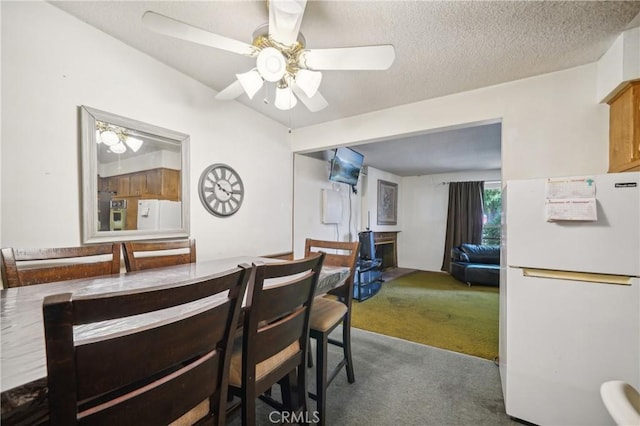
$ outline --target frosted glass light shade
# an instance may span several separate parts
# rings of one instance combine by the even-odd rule
[[[288,110],[292,108],[297,104],[297,100],[289,86],[281,88],[281,87],[276,88],[275,105],[277,109],[284,110]]]
[[[272,47],[267,47],[260,51],[257,58],[257,68],[262,78],[270,82],[275,82],[280,80],[284,75],[286,71],[286,62],[284,57],[280,51]]]
[[[299,69],[295,75],[295,79],[296,83],[310,99],[312,97],[317,93],[322,79],[322,73],[318,71],[313,71],[305,69]]]
[[[240,74],[236,74],[237,79],[246,93],[251,100],[254,96],[263,85],[263,80],[260,74],[257,69],[253,69],[245,73]]]
[[[126,150],[126,146],[121,142],[118,143],[112,146],[110,146],[110,149],[113,153],[120,154],[124,153]]]
[[[99,130],[96,130],[96,142],[97,144],[101,144],[102,142],[100,132]]]
[[[134,152],[137,152],[143,144],[143,140],[137,138],[131,137],[127,137],[125,141],[126,145]]]
[[[112,146],[118,143],[119,142],[119,138],[117,134],[113,131],[109,130],[105,130],[107,131],[103,131],[100,135],[100,138],[103,143],[108,146]]]

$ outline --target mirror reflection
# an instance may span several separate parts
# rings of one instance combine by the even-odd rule
[[[82,143],[86,155],[83,156],[84,178],[90,181],[88,186],[85,181],[84,189],[96,187],[95,194],[85,194],[85,222],[88,229],[85,236],[85,242],[144,238],[148,236],[169,237],[176,233],[188,235],[186,201],[183,195],[188,193],[185,188],[186,146],[188,136],[83,106],[83,134],[87,140]],[[88,204],[86,200],[97,200],[96,204]],[[87,224],[86,216],[95,218]],[[96,167],[94,171],[87,171],[92,165]]]

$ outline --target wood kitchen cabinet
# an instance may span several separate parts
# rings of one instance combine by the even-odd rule
[[[150,170],[108,177],[99,179],[99,186],[100,190],[107,191],[115,193],[118,198],[129,197],[165,199],[175,201],[180,201],[180,171],[171,169],[160,168]]]
[[[130,188],[129,190],[130,182],[130,176],[128,175],[117,176],[117,194],[120,196],[129,196],[130,194]]]
[[[160,198],[175,201],[180,201],[180,171],[171,169],[160,168],[147,171],[146,174],[147,190],[147,194],[152,194],[162,196]]]
[[[610,109],[609,152],[609,173],[632,171],[640,171],[640,81],[631,83],[613,98],[609,101]]]
[[[135,173],[130,175],[129,180],[129,191],[128,196],[139,196],[147,193],[147,178],[146,173]]]

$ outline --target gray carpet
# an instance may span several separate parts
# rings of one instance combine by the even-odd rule
[[[330,426],[337,425],[474,425],[519,425],[505,414],[498,368],[492,361],[427,346],[358,329],[352,329],[352,346],[356,381],[353,385],[348,383],[344,372],[337,377],[328,389],[328,406],[326,424]],[[269,414],[273,409],[258,400],[258,425],[270,425]],[[227,423],[236,426],[241,424],[239,410],[229,416]],[[314,370],[308,369],[308,376],[313,386]],[[337,352],[333,350],[331,356],[337,357]],[[311,408],[315,408],[315,402],[311,401]]]

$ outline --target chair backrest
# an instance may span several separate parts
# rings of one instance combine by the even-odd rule
[[[153,241],[139,241],[123,242],[126,271],[134,271],[196,262],[196,246],[194,238],[187,240]]]
[[[253,387],[254,391],[249,394],[259,395],[287,373],[299,366],[303,368],[309,337],[309,322],[311,306],[324,257],[324,253],[318,253],[304,259],[256,266],[255,278],[247,293],[247,304],[249,308],[244,319],[242,379],[243,386]],[[286,358],[275,368],[257,383],[252,379],[256,377],[256,365],[285,350]],[[279,282],[264,288],[265,280],[279,278]]]
[[[335,250],[340,252],[332,253],[327,252],[325,256],[324,265],[337,266],[341,266],[350,268],[350,274],[343,285],[328,292],[340,297],[343,302],[349,307],[353,296],[353,283],[359,250],[360,242],[346,242],[306,239],[305,244],[305,257],[315,252],[330,250]]]
[[[208,399],[210,403],[208,413],[224,425],[230,348],[236,329],[244,293],[251,271],[241,267],[216,276],[177,285],[166,285],[140,290],[88,296],[73,296],[69,293],[49,296],[44,299],[43,309],[48,377],[48,397],[51,425],[72,425],[77,423],[104,424],[169,424]],[[74,326],[112,320],[93,331],[91,338],[79,341],[74,340]],[[198,301],[189,307],[184,304]],[[210,300],[201,300],[214,295]]]
[[[3,248],[0,253],[1,261],[1,272],[2,280],[6,288],[99,276],[116,274],[120,274],[120,243],[106,243],[77,247],[34,249],[25,249]]]

